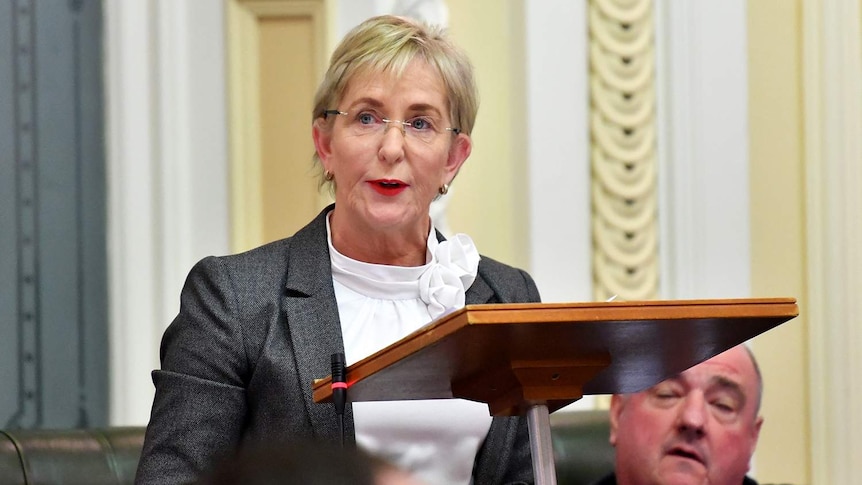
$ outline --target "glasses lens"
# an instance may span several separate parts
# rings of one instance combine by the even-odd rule
[[[430,143],[435,140],[440,133],[438,128],[440,125],[439,121],[431,117],[425,116],[419,116],[406,121],[405,122],[406,131],[407,135],[412,137],[425,143]]]
[[[440,130],[441,122],[434,117],[426,116],[418,116],[405,120],[388,119],[372,111],[362,111],[354,115],[348,115],[348,127],[356,136],[366,136],[371,135],[382,136],[390,126],[400,130],[407,140],[415,140],[427,144],[433,143],[444,130]]]

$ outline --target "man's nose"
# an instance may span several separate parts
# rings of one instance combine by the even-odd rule
[[[681,404],[679,411],[678,420],[677,424],[680,431],[700,435],[704,433],[706,425],[708,419],[706,401],[702,393],[693,392],[695,393],[689,393]]]

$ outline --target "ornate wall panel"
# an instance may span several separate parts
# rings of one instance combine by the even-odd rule
[[[651,0],[591,0],[589,5],[590,117],[591,145],[593,261],[594,298],[604,300],[615,296],[627,300],[656,298],[658,294],[658,262],[656,204],[655,102],[652,4]]]

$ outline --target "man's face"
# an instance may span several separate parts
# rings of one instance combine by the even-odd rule
[[[617,482],[621,485],[676,485],[689,484],[740,485],[749,467],[749,462],[755,448],[762,421],[757,415],[760,387],[754,366],[746,350],[740,346],[727,351],[645,391],[627,396],[613,396],[611,404],[611,442],[616,448],[616,466]]]

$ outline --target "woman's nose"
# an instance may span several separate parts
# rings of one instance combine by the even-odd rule
[[[394,120],[384,119],[384,124],[383,128],[384,134],[389,131],[390,128],[393,128],[401,133],[402,136],[406,136],[406,126],[404,121],[400,120]]]
[[[399,122],[386,123],[384,127],[380,144],[379,155],[381,160],[389,162],[397,162],[403,159],[404,155],[405,136],[404,126]]]

